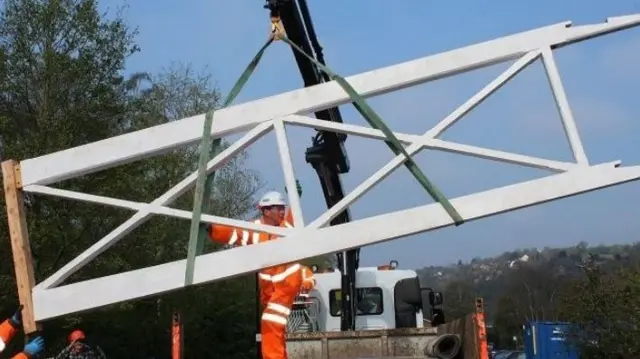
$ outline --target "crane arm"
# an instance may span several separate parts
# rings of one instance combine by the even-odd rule
[[[312,144],[306,151],[305,156],[306,161],[315,169],[321,184],[327,207],[331,208],[344,198],[344,190],[341,182],[340,174],[349,172],[350,164],[344,146],[347,135],[324,131],[317,131]],[[325,64],[322,49],[317,38],[310,15],[306,0],[266,0],[265,8],[269,9],[272,16],[278,16],[282,22],[283,26],[288,38],[320,63]],[[355,330],[355,303],[352,299],[356,291],[356,273],[359,263],[359,249],[353,249],[348,251],[337,253],[337,263],[342,275],[341,290],[343,294],[343,299],[341,303],[341,330]],[[305,87],[313,86],[330,80],[327,74],[323,72],[310,60],[292,48]],[[319,111],[315,113],[316,118],[327,121],[343,123],[339,109],[335,107],[325,110]],[[330,226],[350,222],[350,211],[346,209],[331,221]]]

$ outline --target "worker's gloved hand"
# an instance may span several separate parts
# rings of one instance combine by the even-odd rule
[[[44,349],[44,339],[40,336],[38,336],[30,341],[29,343],[25,345],[24,349],[24,353],[31,357],[41,353]]]
[[[311,291],[314,287],[314,283],[311,281],[303,281],[302,285],[301,286],[301,293],[307,293]]]
[[[22,325],[22,311],[23,307],[21,304],[19,307],[10,319],[11,323],[16,327],[18,327]]]

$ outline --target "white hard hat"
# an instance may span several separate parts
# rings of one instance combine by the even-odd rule
[[[278,205],[283,206],[287,205],[286,204],[285,200],[282,194],[276,191],[270,191],[263,195],[258,204],[258,207],[265,207]]]

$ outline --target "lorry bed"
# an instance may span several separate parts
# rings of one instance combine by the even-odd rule
[[[287,350],[289,359],[380,359],[387,358],[400,359],[421,358],[425,359],[438,357],[425,355],[425,348],[437,338],[442,336],[453,335],[457,337],[459,354],[454,357],[458,359],[488,359],[488,352],[486,348],[486,334],[484,326],[484,313],[477,312],[441,325],[437,327],[388,329],[380,330],[363,330],[343,332],[323,332],[291,333],[287,334]]]
[[[401,328],[399,329],[375,330],[364,330],[344,332],[326,332],[292,333],[287,335],[287,351],[290,359],[344,359],[367,358],[430,358],[424,356],[424,349],[429,341],[438,335],[436,328]]]

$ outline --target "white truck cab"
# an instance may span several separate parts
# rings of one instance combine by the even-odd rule
[[[356,273],[356,297],[354,301],[356,309],[356,331],[341,331],[341,273],[331,268],[320,273],[314,268],[316,287],[311,292],[297,300],[289,317],[286,339],[288,357],[292,359],[392,358],[431,358],[448,359],[457,358],[462,348],[462,339],[469,331],[459,332],[456,328],[465,328],[469,317],[465,317],[462,327],[457,323],[455,327],[445,327],[442,309],[442,294],[421,286],[416,272],[412,270],[397,270],[397,262],[393,261],[388,265],[377,267],[360,268]],[[465,358],[476,358],[481,356],[470,355]]]
[[[376,330],[402,328],[423,328],[425,319],[429,322],[437,324],[445,321],[440,307],[442,303],[442,293],[434,292],[429,288],[421,288],[417,273],[413,270],[404,270],[396,269],[397,262],[393,261],[390,265],[360,268],[356,273],[357,296],[356,301],[357,314],[356,319],[356,330]],[[289,332],[311,331],[330,332],[340,331],[341,299],[341,273],[337,270],[330,268],[322,273],[315,272],[316,286],[310,293],[308,297],[301,300],[295,308],[304,309],[305,313],[312,325],[301,327],[294,322]]]

